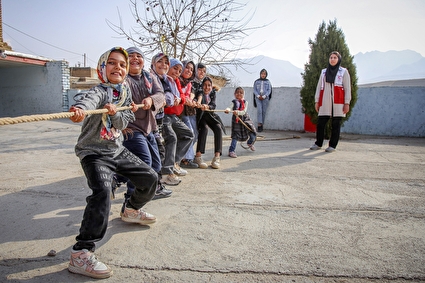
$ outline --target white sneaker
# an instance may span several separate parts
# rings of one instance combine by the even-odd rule
[[[322,148],[318,146],[319,145],[313,144],[310,148],[310,150],[318,150]]]
[[[188,172],[186,170],[182,169],[178,163],[175,163],[173,170],[174,173],[179,176],[183,176],[187,175]]]
[[[70,261],[68,266],[68,270],[73,273],[80,274],[90,277],[100,279],[106,278],[110,277],[113,273],[111,269],[105,264],[97,260],[96,256],[91,252],[86,249],[80,250],[75,250],[71,249],[71,254]]]
[[[198,164],[199,168],[204,169],[208,168],[208,165],[203,161],[202,157],[195,157],[194,160],[195,163]]]
[[[331,153],[335,151],[336,149],[332,147],[329,147],[325,149],[325,152]]]
[[[215,169],[219,169],[220,167],[220,157],[214,157],[211,163],[211,167]]]
[[[156,222],[156,218],[155,216],[140,209],[138,210],[126,207],[123,214],[121,218],[124,222],[134,223],[143,224],[141,225],[151,224]]]
[[[167,175],[163,175],[161,181],[161,183],[168,185],[176,186],[177,185],[181,182],[181,179],[176,176],[175,174],[169,174]]]

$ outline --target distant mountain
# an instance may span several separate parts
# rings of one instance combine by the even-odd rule
[[[415,51],[407,50],[402,51],[389,51],[385,52],[375,51],[364,53],[359,53],[354,56],[354,62],[357,68],[357,75],[359,79],[359,84],[371,83],[389,80],[399,80],[412,79],[425,78],[425,58]]]
[[[358,85],[384,81],[395,80],[401,80],[425,78],[425,57],[415,51],[407,50],[402,51],[390,51],[384,52],[376,51],[354,54],[354,62],[357,67]],[[275,59],[265,56],[257,56],[249,59],[242,59],[246,64],[243,69],[233,67],[229,68],[234,76],[230,78],[232,85],[248,86],[252,86],[254,81],[259,77],[260,70],[264,68],[268,70],[269,78],[273,86],[278,87],[282,86],[289,87],[299,87],[303,84],[301,74],[305,71],[297,67],[287,61]]]
[[[261,55],[247,59],[241,59],[245,64],[243,68],[229,67],[228,69],[232,72],[233,76],[231,79],[231,84],[235,86],[252,87],[255,80],[259,78],[261,69],[266,69],[268,73],[268,78],[274,87],[285,86],[293,86],[297,87],[301,86],[302,82],[301,74],[304,70],[295,66],[288,61],[275,59]]]

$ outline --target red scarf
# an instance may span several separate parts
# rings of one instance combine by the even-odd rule
[[[244,100],[238,100],[240,104],[238,111],[239,110],[244,110],[245,108]]]
[[[184,94],[181,86],[180,80],[178,78],[174,80],[176,81],[175,82],[177,86],[177,88],[180,94],[180,98],[182,98]]]
[[[239,104],[239,108],[236,110],[241,110],[241,111],[245,109],[245,106],[243,98],[242,100],[238,100]],[[236,123],[238,123],[240,118],[237,116],[236,117]]]

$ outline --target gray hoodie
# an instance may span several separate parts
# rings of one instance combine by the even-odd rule
[[[118,137],[114,139],[105,139],[101,137],[101,131],[105,129],[102,119],[103,114],[98,114],[88,115],[83,122],[82,129],[75,148],[76,155],[82,160],[85,156],[92,155],[97,155],[108,156],[113,158],[120,154],[124,148],[122,144],[123,140],[122,130],[127,127],[128,123],[134,121],[135,117],[131,110],[125,110],[123,111],[119,111],[114,115],[110,116],[110,121]],[[76,102],[73,106],[86,110],[103,109],[109,100],[108,94],[105,88],[99,85],[87,91],[76,94],[74,98]],[[126,98],[122,106],[129,106],[131,102],[131,91],[128,89]]]

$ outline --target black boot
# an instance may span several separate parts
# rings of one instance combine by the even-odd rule
[[[258,128],[258,132],[262,132],[263,130],[263,125],[259,125]]]

